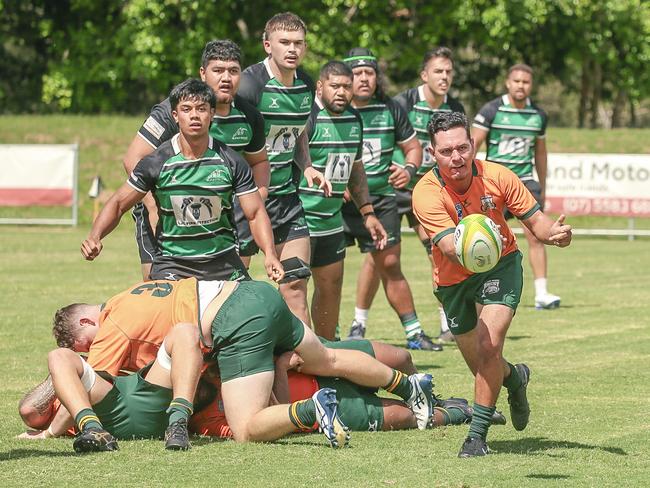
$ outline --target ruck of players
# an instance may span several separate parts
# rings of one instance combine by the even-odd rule
[[[80,247],[85,260],[101,259],[104,239],[131,211],[141,265],[142,283],[124,283],[124,289],[96,304],[65,303],[54,315],[53,331],[58,347],[47,355],[49,377],[22,397],[18,411],[30,430],[19,437],[31,440],[71,436],[75,452],[113,451],[129,439],[160,439],[167,450],[189,450],[194,436],[213,436],[241,442],[269,442],[294,433],[320,432],[330,447],[348,446],[354,431],[425,429],[467,424],[468,432],[458,454],[461,459],[489,454],[488,433],[492,425],[511,425],[519,432],[534,420],[535,406],[528,403],[527,389],[534,386],[535,372],[505,340],[523,294],[522,256],[508,219],[518,218],[524,230],[535,287],[534,305],[541,310],[559,308],[561,298],[548,292],[545,245],[568,247],[573,234],[563,215],[554,220],[544,214],[546,166],[546,114],[532,100],[533,68],[517,63],[506,73],[505,94],[483,106],[470,125],[462,103],[449,94],[454,78],[453,52],[443,46],[424,50],[420,73],[421,83],[392,97],[387,94],[380,62],[369,48],[355,47],[323,65],[314,81],[300,66],[307,50],[307,27],[297,15],[286,11],[267,20],[259,62],[244,68],[240,48],[231,40],[210,40],[196,62],[198,77],[181,80],[150,112],[124,154],[125,181],[104,205]],[[451,346],[459,349],[467,366],[466,382],[473,384],[474,399],[466,400],[446,392],[444,371],[435,377],[415,367],[410,350],[434,358]],[[414,232],[422,243],[421,268],[438,311],[435,319],[419,314],[410,285],[400,267],[402,233]],[[394,312],[393,322],[403,330],[404,342],[398,346],[376,341],[370,308],[380,286]],[[354,244],[362,254],[356,289],[354,316],[341,316],[345,263]],[[491,256],[463,248],[464,239],[479,239],[484,234]],[[254,259],[262,262],[268,281],[252,280],[248,268]],[[507,396],[508,414],[496,409],[502,388]],[[483,271],[471,271],[466,259],[491,264]],[[481,225],[458,226],[468,215]],[[485,159],[475,157],[485,142]],[[448,398],[435,393],[441,386]]]

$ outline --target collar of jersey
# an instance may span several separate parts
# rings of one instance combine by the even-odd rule
[[[180,138],[180,133],[177,133],[172,137],[171,142],[174,152],[174,154],[182,154],[179,142],[178,143],[179,136]],[[208,149],[212,147],[213,145],[213,139],[211,135],[209,135],[209,138]]]
[[[418,86],[418,93],[419,101],[427,101],[424,92],[424,84],[422,84]],[[449,94],[445,94],[443,104],[447,104],[448,95]]]

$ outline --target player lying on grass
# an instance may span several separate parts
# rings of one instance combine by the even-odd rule
[[[338,414],[342,422],[352,431],[389,431],[417,428],[417,419],[406,403],[398,400],[378,397],[376,389],[363,387],[343,379],[308,375],[297,372],[296,368],[300,369],[302,361],[296,354],[289,352],[276,359],[276,372],[274,394],[280,403],[294,403],[310,399],[320,388],[335,388],[338,405]],[[217,392],[210,405],[196,412],[190,420],[190,430],[198,434],[228,438],[232,437],[222,404],[221,395]],[[434,398],[434,415],[428,427],[435,427],[467,423],[471,420],[472,409],[464,398],[452,398],[445,400]],[[364,340],[326,342],[327,347],[358,349],[372,356],[377,343]],[[495,412],[491,423],[505,424],[506,420],[500,412]],[[312,431],[318,427],[315,423],[307,426],[303,426],[302,431]],[[218,392],[218,381],[212,383]]]
[[[199,282],[191,278],[174,282],[152,282],[137,286],[119,295],[123,297],[132,293],[151,294],[151,299],[172,300],[175,311],[196,314],[188,323],[200,324],[199,335],[205,352],[219,364],[224,405],[235,439],[239,441],[256,440],[272,440],[292,431],[295,426],[314,424],[316,412],[316,403],[308,402],[288,415],[284,407],[266,407],[273,386],[274,370],[273,355],[292,350],[296,351],[304,361],[303,369],[306,373],[345,378],[370,387],[382,387],[406,400],[417,416],[419,428],[424,429],[430,420],[433,404],[431,376],[419,374],[409,376],[392,369],[361,352],[328,349],[323,346],[313,332],[291,313],[279,294],[273,287],[266,283],[250,281],[240,283],[217,281]],[[150,307],[143,311],[129,305],[130,300],[110,300],[112,313],[124,305],[123,315],[134,314],[146,326],[147,319],[152,325],[159,317],[158,312]],[[346,435],[342,425],[334,421],[331,429],[326,431],[333,445],[345,442]],[[115,337],[122,335],[117,327]],[[99,306],[94,306],[99,314]]]

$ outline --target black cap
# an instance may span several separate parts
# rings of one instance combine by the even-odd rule
[[[378,66],[377,59],[374,55],[370,50],[366,48],[357,47],[352,49],[348,52],[343,60],[350,68],[353,68],[363,66],[368,66],[372,68],[378,73]]]

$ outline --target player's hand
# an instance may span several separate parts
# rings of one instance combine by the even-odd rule
[[[18,439],[29,440],[43,440],[52,437],[47,430],[29,430],[15,437]]]
[[[370,234],[374,242],[376,250],[383,250],[387,243],[388,236],[383,226],[379,220],[375,215],[369,215],[364,218],[364,225]]]
[[[89,237],[84,240],[81,245],[81,252],[85,259],[91,261],[93,260],[101,253],[103,246],[100,240],[89,236]]]
[[[572,237],[572,227],[564,223],[566,217],[563,213],[552,225],[549,231],[549,242],[556,246],[561,247],[567,247],[571,243]]]
[[[265,267],[267,275],[270,279],[277,283],[284,277],[285,273],[282,265],[278,258],[274,255],[265,256]]]
[[[393,187],[397,189],[401,189],[405,187],[411,180],[411,176],[409,172],[405,169],[394,164],[389,167],[391,174],[388,179],[388,181]]]
[[[349,202],[352,200],[351,195],[347,187],[344,191],[343,198],[344,202]]]
[[[324,191],[325,196],[327,197],[331,196],[332,187],[330,181],[320,172],[311,166],[304,169],[304,175],[308,186],[312,187],[316,184],[320,189]]]

